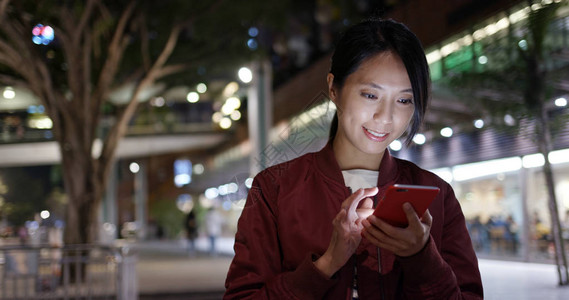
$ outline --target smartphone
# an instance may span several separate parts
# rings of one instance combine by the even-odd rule
[[[394,226],[402,227],[406,227],[408,224],[407,218],[402,206],[405,202],[409,202],[413,207],[419,217],[421,217],[438,194],[440,189],[438,187],[430,186],[396,184],[394,184],[388,188],[384,196],[379,202],[374,211],[374,215],[379,218]]]

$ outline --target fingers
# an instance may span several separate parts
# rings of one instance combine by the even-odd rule
[[[422,226],[422,224],[425,224],[429,226],[427,227],[431,227],[432,223],[432,217],[430,214],[428,208],[420,219],[416,212],[410,203],[404,203],[403,205],[403,209],[405,213],[408,220],[408,223],[410,227],[415,227]]]
[[[421,221],[425,224],[427,224],[430,228],[432,225],[433,219],[431,214],[430,213],[428,209],[427,209],[421,218]]]
[[[400,256],[408,256],[417,253],[425,244],[428,239],[432,221],[432,217],[427,210],[423,215],[421,219],[417,216],[412,206],[407,203],[402,206],[409,221],[409,226],[405,228],[396,227],[389,224],[373,215],[369,216],[366,220],[362,221],[363,228],[362,236],[367,239],[373,244],[379,247],[390,251]]]
[[[416,212],[413,207],[410,203],[406,202],[407,203],[404,203],[402,207],[407,218],[409,226],[415,226],[420,225],[420,220]]]
[[[360,209],[372,209],[373,207],[373,200],[370,198],[366,198],[362,201],[364,201],[360,207]]]
[[[376,195],[378,191],[378,187],[371,187],[373,188],[359,189],[349,197],[342,203],[342,209],[346,209],[347,210],[349,214],[354,214],[356,211],[356,209],[361,200]]]

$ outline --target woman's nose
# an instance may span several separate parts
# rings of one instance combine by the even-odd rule
[[[375,112],[373,117],[375,121],[386,125],[389,124],[393,123],[393,106],[386,101],[382,100],[378,105]]]

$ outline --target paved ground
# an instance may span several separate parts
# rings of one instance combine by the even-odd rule
[[[192,257],[187,254],[182,243],[169,241],[158,241],[144,242],[138,246],[140,258],[137,268],[140,296],[140,300],[161,299],[169,300],[186,299],[219,299],[223,293],[225,276],[233,254],[232,247],[232,239],[227,238],[220,241],[220,256],[213,258],[205,254],[208,248],[207,241],[203,239],[198,241],[197,246],[200,253]],[[569,300],[569,287],[557,287],[557,272],[553,265],[503,261],[480,259],[480,266],[485,292],[485,299],[548,300]]]

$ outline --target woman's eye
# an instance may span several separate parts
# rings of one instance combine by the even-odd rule
[[[399,99],[399,102],[405,104],[412,104],[413,102],[413,100],[409,98],[402,98],[404,99]]]
[[[377,97],[373,94],[365,93],[360,94],[365,98],[368,99],[377,99]]]

